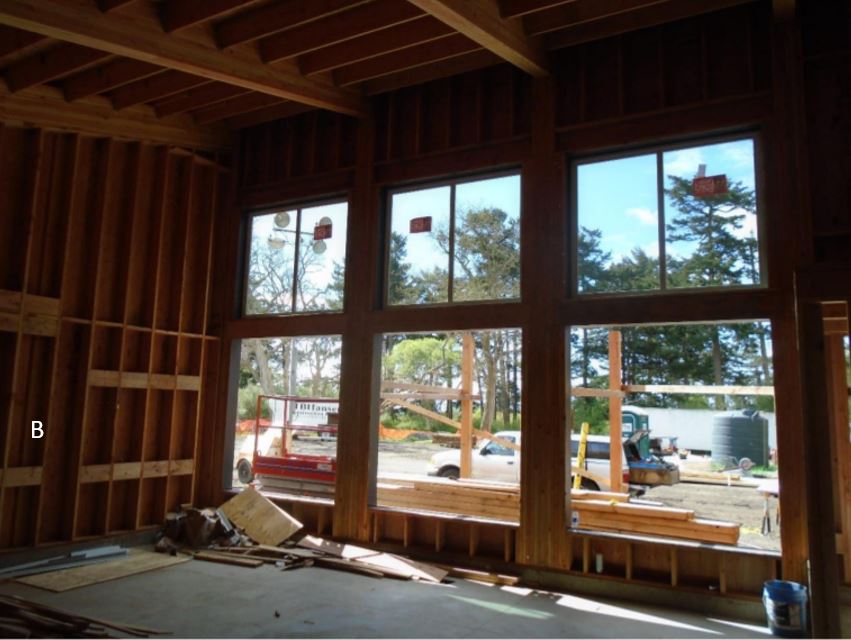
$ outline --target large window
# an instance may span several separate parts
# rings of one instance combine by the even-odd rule
[[[244,304],[244,313],[248,315],[299,313],[343,309],[343,297],[347,222],[347,202],[331,202],[302,207],[263,212],[252,216],[250,222],[250,242]]]
[[[581,293],[637,292],[651,290],[758,285],[763,282],[758,227],[758,207],[755,153],[755,140],[750,137],[695,146],[671,147],[625,156],[592,159],[575,163],[574,174],[576,225],[575,232],[576,290]]]
[[[386,273],[386,302],[391,305],[404,305],[514,299],[520,297],[520,174],[512,174],[475,180],[447,182],[437,185],[392,191],[389,196],[389,226]]]

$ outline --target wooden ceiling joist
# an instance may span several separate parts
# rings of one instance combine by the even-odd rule
[[[209,82],[195,88],[184,91],[155,103],[154,107],[158,116],[163,117],[195,110],[227,100],[248,93],[244,88],[219,83]]]
[[[404,87],[416,85],[451,76],[492,66],[502,62],[501,58],[486,49],[479,49],[469,53],[398,72],[382,76],[366,82],[361,85],[367,95],[373,95],[395,90]]]
[[[159,119],[146,107],[139,107],[120,112],[114,111],[107,99],[97,96],[68,104],[59,89],[49,86],[34,87],[12,94],[0,81],[0,118],[4,123],[30,127],[35,126],[55,130],[80,132],[98,136],[109,135],[117,138],[200,149],[223,149],[229,146],[230,139],[226,129],[219,127],[198,127],[187,117]]]
[[[606,38],[637,30],[656,26],[750,2],[754,0],[691,0],[685,3],[678,0],[667,0],[636,8],[631,11],[603,16],[599,19],[591,20],[547,34],[544,38],[547,49],[560,48]]]
[[[43,84],[96,64],[110,57],[110,53],[73,44],[61,43],[44,52],[24,59],[7,68],[3,74],[10,91],[16,92],[32,86]]]
[[[121,87],[109,94],[111,100],[114,107],[119,110],[170,96],[208,82],[206,79],[196,76],[176,71],[166,71],[151,77],[146,78]]]
[[[101,12],[108,12],[136,2],[138,0],[97,0],[97,5]]]
[[[164,31],[168,33],[210,20],[215,18],[219,18],[233,11],[243,9],[257,3],[258,0],[177,0],[179,1],[162,2],[160,9],[160,20]]]
[[[255,110],[279,104],[283,101],[273,96],[253,92],[245,95],[236,97],[192,112],[192,116],[197,124],[202,125],[208,124]]]
[[[286,32],[265,38],[260,41],[261,58],[266,62],[273,62],[297,56],[334,44],[370,34],[377,31],[421,17],[423,13],[411,4],[398,0],[375,0],[368,4],[356,6],[352,9],[288,30]]]
[[[499,0],[501,18],[508,19],[516,18],[564,4],[577,0]]]
[[[277,105],[244,113],[226,120],[227,125],[232,129],[241,129],[259,124],[293,116],[309,110],[309,108],[304,105],[288,101]]]
[[[529,38],[524,31],[523,25],[516,21],[509,21],[502,18],[496,0],[408,0],[413,4],[500,57],[534,76],[544,76],[548,74],[548,67],[546,54],[540,43]]]
[[[47,37],[38,34],[10,27],[4,25],[0,25],[0,59],[4,58],[14,53],[22,51],[36,44],[46,41]]]
[[[140,79],[154,75],[162,71],[162,67],[141,61],[123,58],[108,62],[104,65],[85,71],[67,79],[62,82],[62,89],[67,101],[71,101],[106,92]]]
[[[406,49],[422,43],[444,38],[455,33],[451,28],[429,16],[425,15],[420,18],[361,37],[320,49],[299,57],[298,64],[302,72],[307,75],[327,71],[382,55]]]
[[[271,68],[248,59],[221,52],[210,46],[169,35],[152,25],[143,24],[120,14],[103,14],[93,6],[49,0],[4,0],[0,5],[0,23],[107,52],[155,64],[178,71],[242,87],[265,94],[343,113],[360,116],[367,112],[367,101],[360,95],[318,82],[291,70]]]
[[[405,50],[404,55],[391,53],[341,68],[334,72],[335,81],[341,86],[346,86],[362,82],[385,75],[450,58],[477,50],[481,48],[477,43],[462,35],[457,33],[448,37],[422,44]]]
[[[302,25],[366,3],[367,0],[289,0],[264,6],[235,16],[216,25],[216,39],[220,47],[224,48],[251,41]]]
[[[594,21],[665,2],[665,0],[576,0],[576,1],[523,17],[523,23],[527,32],[531,34],[537,35],[588,22]]]

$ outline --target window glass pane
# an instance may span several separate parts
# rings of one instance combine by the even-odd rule
[[[343,305],[347,220],[347,203],[340,202],[303,209],[301,213],[301,240],[299,246],[298,285],[298,293],[296,301],[296,311],[336,310],[342,309]]]
[[[447,240],[450,217],[450,186],[444,186],[392,194],[391,199],[391,232],[388,271],[388,304],[436,303],[448,301],[448,279],[449,249]],[[431,217],[431,230],[411,233],[411,223],[413,219]]]
[[[237,409],[233,455],[233,486],[240,486],[253,479],[265,490],[332,497],[335,477],[341,342],[340,336],[312,336],[300,338],[268,338],[246,339],[241,342],[239,380],[237,390]],[[306,463],[304,457],[299,464],[307,464],[310,471],[309,479],[291,464],[292,456],[312,456]]]
[[[656,154],[651,154],[577,165],[577,202],[578,212],[577,267],[579,292],[611,292],[656,289],[660,287],[659,269],[657,165]]]
[[[296,210],[290,210],[254,216],[251,220],[251,235],[248,272],[246,287],[245,311],[246,315],[290,313],[292,309],[292,285],[295,256],[295,237],[297,214]]]
[[[697,287],[760,283],[754,153],[753,139],[735,141],[664,152],[667,277],[669,287]],[[695,182],[702,164],[705,180]],[[713,182],[707,179],[717,177]]]
[[[453,301],[469,301],[518,298],[520,294],[520,175],[515,175],[458,184],[456,190]],[[447,243],[445,237],[440,244]]]

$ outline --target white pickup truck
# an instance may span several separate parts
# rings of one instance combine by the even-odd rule
[[[472,453],[471,478],[513,483],[519,483],[520,452],[489,440],[482,440]],[[592,490],[610,490],[610,440],[608,436],[589,435],[587,440],[586,457],[584,467],[580,472],[582,488]],[[432,455],[427,471],[428,475],[450,478],[458,478],[460,474],[460,450],[452,449]],[[521,445],[521,431],[501,431],[493,434],[498,438]],[[572,434],[572,467],[576,468],[579,434]],[[623,482],[626,487],[629,480],[629,468],[626,456],[622,449]]]

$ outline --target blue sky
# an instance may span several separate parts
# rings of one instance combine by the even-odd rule
[[[577,167],[578,225],[602,231],[602,249],[611,253],[614,262],[630,253],[633,248],[643,248],[650,256],[658,256],[658,206],[656,188],[656,154],[652,153],[625,158],[581,164]],[[755,188],[755,176],[752,139],[680,149],[663,153],[663,160],[666,188],[670,174],[688,178],[694,177],[700,164],[706,164],[706,176],[726,174],[729,182],[740,181],[747,187]],[[689,243],[677,243],[666,246],[666,254],[682,257],[694,250],[694,245]],[[743,237],[756,235],[756,216],[748,213],[744,226],[738,233]],[[670,221],[675,213],[667,203],[665,213],[666,221]]]

